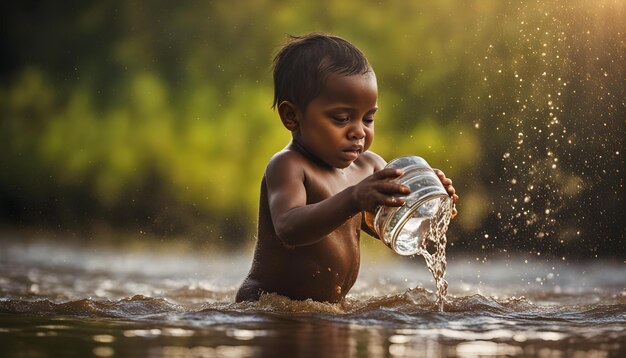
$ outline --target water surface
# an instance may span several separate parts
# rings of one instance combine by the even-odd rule
[[[27,243],[5,243],[0,253],[0,357],[44,356],[122,356],[210,357],[303,356],[329,357],[470,356],[626,356],[626,277],[623,263],[597,260],[577,264],[568,260],[516,256],[489,260],[473,257],[448,257],[449,292],[443,313],[437,309],[434,283],[422,257],[406,258],[365,252],[358,281],[345,301],[335,304],[291,300],[275,295],[264,296],[258,303],[234,303],[235,290],[249,267],[250,254],[180,250],[126,250],[70,245],[49,242]]]

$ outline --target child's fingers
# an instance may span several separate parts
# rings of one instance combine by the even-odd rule
[[[406,186],[394,182],[384,181],[376,184],[375,188],[378,192],[386,194],[402,194],[407,195],[411,193],[410,189]]]
[[[433,169],[436,174],[444,186],[447,186],[452,185],[452,181],[451,179],[446,177],[444,172],[438,169]]]
[[[376,179],[380,180],[400,177],[403,173],[401,170],[388,168],[386,169],[382,169],[374,173],[373,176]]]
[[[404,199],[395,197],[386,196],[383,200],[383,204],[384,206],[393,207],[398,207],[404,205],[405,202]]]
[[[444,172],[438,169],[436,169],[436,173],[440,180],[445,181],[451,181],[451,179],[447,178]]]

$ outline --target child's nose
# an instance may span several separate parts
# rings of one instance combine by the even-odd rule
[[[364,138],[366,134],[362,124],[358,123],[352,125],[349,134],[349,138],[352,139],[360,139]]]

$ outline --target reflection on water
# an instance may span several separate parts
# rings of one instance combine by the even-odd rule
[[[525,258],[485,262],[474,259],[449,258],[449,293],[444,312],[438,310],[432,279],[421,258],[364,256],[359,280],[346,300],[337,304],[290,300],[276,295],[265,295],[258,303],[234,303],[235,291],[248,266],[249,254],[174,253],[161,254],[72,247],[42,243],[28,244],[4,244],[0,257],[0,355],[4,357],[23,356],[151,356],[184,357],[316,356],[321,357],[380,356],[495,356],[514,355],[559,356],[583,355],[590,356],[624,355],[626,334],[626,283],[622,263],[595,261],[583,264],[571,264],[561,260],[529,261]]]

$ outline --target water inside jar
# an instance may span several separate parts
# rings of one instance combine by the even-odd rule
[[[419,243],[429,234],[431,225],[430,221],[435,215],[439,209],[441,202],[441,198],[437,197],[429,200],[425,202],[416,209],[412,215],[398,231],[394,244],[394,250],[400,254],[405,255],[410,255],[417,252]],[[402,216],[411,208],[407,207],[402,213],[398,212],[390,223],[391,232]]]

